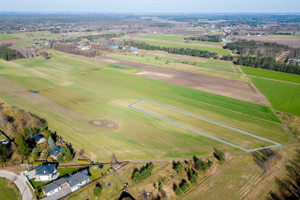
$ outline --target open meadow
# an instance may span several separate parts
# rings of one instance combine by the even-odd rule
[[[76,149],[84,148],[87,156],[94,160],[109,161],[112,153],[116,154],[119,160],[156,159],[164,159],[178,157],[185,157],[193,155],[206,155],[211,153],[214,147],[232,153],[244,151],[226,144],[167,123],[127,107],[141,98],[147,98],[231,127],[277,142],[284,145],[291,141],[290,137],[284,130],[281,123],[267,106],[247,102],[176,85],[142,77],[134,74],[142,70],[123,66],[117,66],[107,60],[96,58],[90,58],[51,51],[52,58],[48,60],[38,57],[7,62],[0,60],[0,95],[2,99],[11,105],[33,112],[46,119],[50,129],[56,130],[67,141],[72,143]],[[267,144],[256,143],[256,138],[250,138],[249,147],[260,147]],[[214,132],[217,128],[215,124],[206,123],[206,131]],[[90,123],[95,120],[101,122],[105,119],[107,126],[100,123]],[[235,140],[242,140],[243,136],[237,134]],[[28,91],[33,89],[36,93]],[[195,123],[191,121],[186,123]],[[233,134],[229,131],[229,135]]]
[[[189,72],[197,73],[205,75],[239,81],[246,82],[246,80],[236,65],[234,65],[229,61],[217,60],[205,58],[195,59],[188,56],[178,55],[178,56],[160,52],[145,51],[138,54],[129,53],[123,54],[118,54],[116,53],[108,55],[108,56],[125,60],[132,61],[139,63],[148,64],[156,66],[179,70]]]
[[[15,37],[8,35],[1,35],[0,33],[0,40],[5,39],[13,39]]]
[[[298,75],[284,73],[267,70],[251,68],[241,67],[243,71],[251,80],[254,84],[260,91],[270,102],[273,108],[277,111],[288,113],[300,116],[300,103],[299,105],[300,97],[300,76]]]

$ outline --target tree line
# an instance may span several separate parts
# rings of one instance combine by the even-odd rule
[[[240,56],[235,62],[234,60],[234,64],[246,66],[250,67],[266,69],[276,71],[294,74],[300,74],[300,66],[296,65],[289,65],[277,63],[273,57],[264,57],[246,56]]]
[[[94,35],[83,36],[77,37],[77,41],[80,41],[82,39],[87,39],[91,41],[93,41],[100,38],[104,38],[108,39],[113,38],[118,36],[118,34],[114,33],[107,33],[109,34]],[[121,36],[125,34],[120,34]]]
[[[287,73],[296,74],[300,74],[300,67],[297,65],[283,64],[276,62],[275,58],[270,56],[264,56],[271,54],[273,55],[283,51],[289,49],[286,45],[281,45],[281,44],[265,42],[247,41],[240,41],[238,42],[229,43],[223,48],[237,51],[241,55],[236,59],[230,55],[224,55],[219,58],[222,60],[233,61],[234,64],[241,65],[249,67],[259,68],[282,72]],[[155,51],[155,50],[168,52],[169,53],[199,57],[210,58],[218,59],[219,57],[217,53],[195,49],[187,48],[181,48],[165,47],[150,45],[144,42],[135,41],[131,40],[126,40],[123,45],[134,46],[140,49],[150,50]],[[249,54],[256,54],[259,56],[248,56],[249,52],[253,52]],[[246,52],[247,51],[246,56],[241,52]],[[255,45],[258,44],[258,46]]]
[[[279,55],[283,52],[289,50],[289,47],[286,45],[280,44],[273,42],[267,42],[249,41],[235,41],[237,42],[227,43],[224,47],[224,49],[229,49],[232,51],[234,51],[242,56],[256,56],[260,57],[264,56],[269,57],[275,57]]]
[[[23,55],[19,52],[15,50],[11,49],[6,46],[2,45],[4,46],[0,46],[0,58],[1,58],[8,61],[10,60],[19,59],[23,58]]]
[[[184,38],[186,40],[201,41],[216,42],[221,42],[222,40],[220,35],[204,35],[202,36],[196,36]]]
[[[205,51],[197,49],[185,48],[164,47],[158,46],[150,45],[144,42],[139,42],[131,40],[127,40],[123,42],[125,46],[134,46],[140,49],[142,49],[156,51],[154,50],[163,51],[170,53],[176,54],[193,56],[198,57],[213,58],[217,59],[218,58],[218,54],[213,52]]]

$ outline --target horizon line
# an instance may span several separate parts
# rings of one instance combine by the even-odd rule
[[[291,11],[272,11],[258,12],[252,11],[242,12],[244,11],[238,12],[228,12],[224,11],[214,12],[197,12],[177,11],[173,11],[168,12],[158,11],[149,11],[145,12],[141,11],[108,11],[59,11],[1,11],[0,9],[0,13],[41,13],[39,14],[53,13],[60,14],[58,13],[67,14],[161,14],[165,15],[170,14],[267,14],[295,14],[300,15],[300,11],[295,12]]]

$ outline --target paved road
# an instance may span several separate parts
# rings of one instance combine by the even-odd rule
[[[22,196],[22,199],[25,200],[33,200],[33,197],[31,193],[30,188],[26,185],[26,181],[24,177],[21,176],[11,172],[5,171],[0,171],[0,177],[3,177],[14,182],[18,188]]]

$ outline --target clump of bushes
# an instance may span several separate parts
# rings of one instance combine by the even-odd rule
[[[132,179],[133,181],[137,181],[142,180],[148,178],[151,174],[154,167],[154,164],[150,162],[151,163],[148,163],[144,166],[139,169],[139,171],[136,167],[133,172]]]
[[[221,151],[215,148],[214,151],[213,155],[214,155],[216,159],[218,159],[221,164],[225,162],[225,154]]]
[[[101,187],[100,183],[97,183],[95,186],[94,190],[94,194],[96,197],[100,195],[98,194],[100,194],[102,190],[102,185]]]
[[[193,157],[194,163],[194,168],[199,171],[200,170],[205,172],[210,168],[213,163],[211,160],[206,161],[206,162],[200,159],[195,156]]]
[[[180,161],[176,162],[174,160],[172,163],[172,167],[177,173],[178,174],[182,172],[183,170],[183,166]]]
[[[192,169],[188,169],[187,173],[188,179],[192,184],[196,184],[197,182],[198,175],[197,171],[195,171]]]
[[[183,178],[181,182],[180,182],[179,186],[174,183],[173,188],[174,191],[177,196],[181,194],[183,193],[181,192],[185,192],[190,186],[190,184],[184,179]]]

